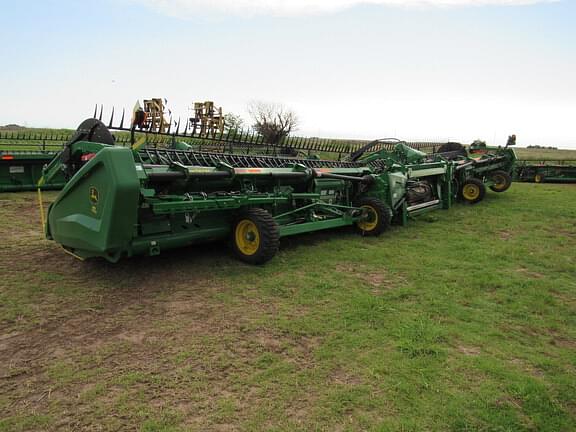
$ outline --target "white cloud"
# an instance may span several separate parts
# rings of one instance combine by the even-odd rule
[[[207,13],[211,13],[231,15],[262,15],[283,16],[314,15],[337,12],[360,5],[377,5],[408,8],[455,7],[497,5],[498,6],[516,6],[554,2],[560,0],[134,0],[132,1],[143,3],[166,14],[183,17]]]

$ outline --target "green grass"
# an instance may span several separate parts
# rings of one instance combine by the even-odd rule
[[[488,193],[484,202],[475,206],[461,205],[421,217],[405,228],[394,227],[380,238],[363,238],[346,229],[284,239],[278,256],[264,267],[249,267],[232,259],[221,244],[178,250],[153,258],[136,258],[114,265],[98,262],[79,263],[39,236],[34,194],[0,194],[0,270],[0,329],[0,364],[0,431],[82,429],[161,431],[210,430],[325,431],[575,431],[576,425],[576,186],[516,184],[505,194]]]

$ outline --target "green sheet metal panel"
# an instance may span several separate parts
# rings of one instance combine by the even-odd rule
[[[112,261],[119,259],[121,253],[129,251],[131,241],[135,234],[139,204],[140,183],[137,175],[132,150],[115,146],[103,149],[74,175],[50,206],[47,227],[47,234],[59,243],[64,245],[72,252],[83,258],[94,256],[103,256]]]

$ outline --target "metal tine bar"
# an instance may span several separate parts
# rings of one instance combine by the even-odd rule
[[[233,161],[232,165],[238,167],[243,167],[241,160],[240,161],[236,155],[232,155],[231,160]]]
[[[271,168],[275,167],[274,166],[270,161],[264,158],[260,157],[254,157],[254,156],[249,158],[246,162],[247,163],[254,165],[258,167]]]
[[[262,167],[267,168],[277,168],[279,165],[278,161],[276,161],[264,158],[258,158],[256,163],[258,164],[256,165]]]
[[[257,158],[252,156],[243,156],[244,160],[243,166],[252,166],[261,167],[262,165],[261,161]]]
[[[261,161],[268,167],[273,168],[283,167],[284,163],[281,159],[270,158],[266,158]]]
[[[172,116],[170,116],[169,120],[169,124],[167,132],[169,135],[171,130],[172,124]],[[163,129],[159,130],[162,131],[162,130]]]
[[[220,154],[213,152],[202,152],[204,153],[195,154],[203,157],[201,158],[206,162],[211,163],[217,161],[225,161]]]
[[[154,148],[155,149],[151,149],[151,151],[154,156],[154,160],[156,164],[166,164],[166,161],[161,156],[158,152],[158,150]]]
[[[269,159],[265,158],[259,158],[258,161],[259,161],[259,165],[262,166],[266,168],[276,168],[280,166],[280,164],[278,160]]]
[[[153,149],[148,150],[147,148],[146,152],[149,158],[153,163],[158,164],[160,163],[160,159],[156,153],[156,152],[153,151]]]
[[[124,128],[123,127],[125,116],[125,109],[123,109],[122,114],[120,125],[120,129]]]
[[[153,157],[151,155],[149,150],[148,149],[144,149],[144,151],[146,154],[147,158],[151,160],[154,164],[155,161]],[[141,152],[138,152],[139,155],[141,155]],[[141,156],[140,159],[142,160]]]
[[[174,161],[170,154],[167,152],[163,152],[160,154],[163,154],[168,161],[170,165],[174,163]]]
[[[214,156],[210,156],[206,155],[207,156],[203,156],[203,165],[206,166],[211,166],[209,165],[214,164],[221,158],[215,158]]]
[[[254,162],[252,157],[248,156],[241,156],[243,157],[238,157],[239,160],[241,160],[243,166],[246,167],[254,166],[255,165],[257,167],[262,167],[262,164],[258,161]]]
[[[180,152],[174,152],[174,154],[177,158],[180,163],[184,165],[186,165],[186,161],[182,159],[181,155],[183,154]]]
[[[246,156],[242,155],[243,156],[237,156],[237,154],[234,158],[234,160],[238,161],[241,167],[245,167],[258,166],[258,164],[255,165],[255,164],[250,156]]]
[[[112,128],[113,121],[115,108],[113,106],[110,119],[109,123],[108,128]]]
[[[93,113],[93,118],[97,118],[97,110],[98,106],[99,105],[95,104],[94,115]]]
[[[103,111],[103,104],[101,104],[100,114],[99,115],[98,120],[101,121],[102,121]]]
[[[276,162],[267,158],[259,157],[257,158],[255,157],[250,159],[255,161],[256,166],[267,168],[273,168],[278,167],[279,164]]]
[[[188,165],[193,165],[192,159],[190,157],[190,152],[185,152],[185,155]]]
[[[169,162],[163,155],[159,153],[157,149],[153,149],[155,155],[157,159],[157,163],[160,164],[169,164]]]

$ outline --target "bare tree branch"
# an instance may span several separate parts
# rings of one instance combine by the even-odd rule
[[[279,104],[265,103],[260,101],[256,101],[249,104],[248,111],[254,122],[253,128],[262,135],[265,141],[274,144],[278,144],[283,138],[287,136],[293,131],[297,129],[298,123],[298,119],[295,113],[291,110]]]

